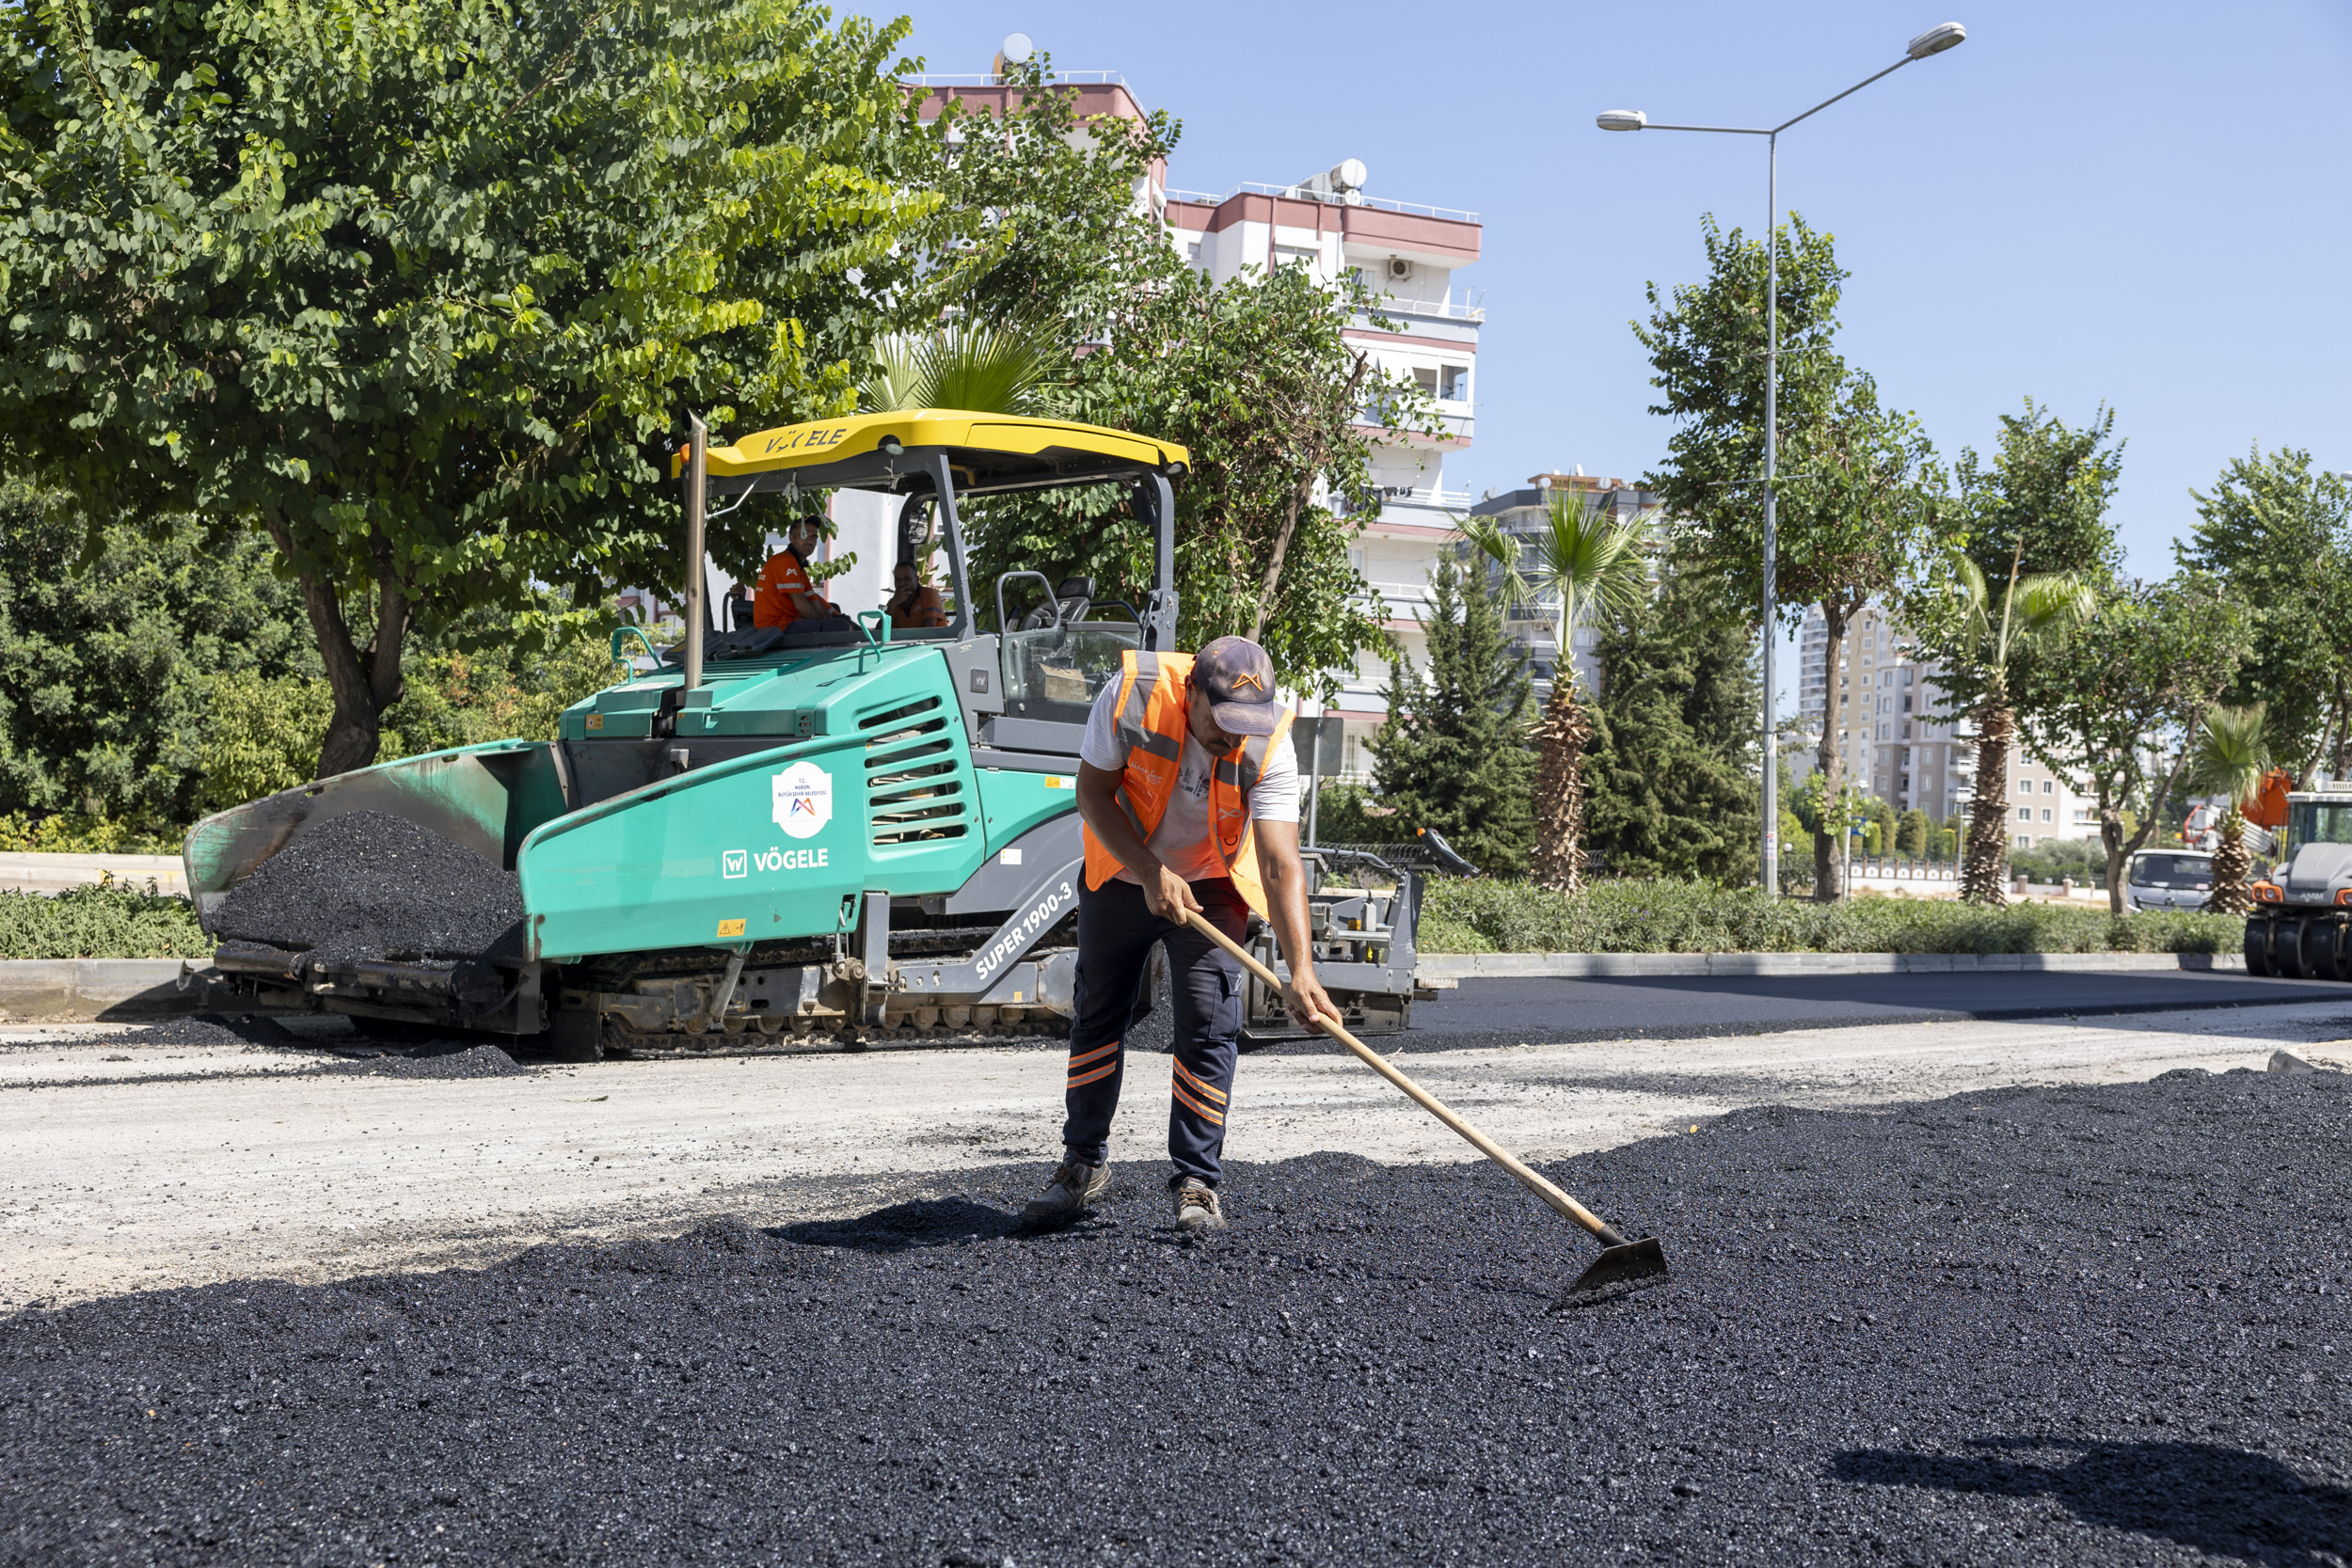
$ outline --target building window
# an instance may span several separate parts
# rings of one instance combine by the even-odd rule
[[[2030,847],[2033,841],[2030,835],[2019,834],[2014,837],[2013,842],[2016,847],[2022,848]]]
[[[1186,243],[1184,253],[1187,263],[1197,268],[1201,264],[1202,244],[1199,240]]]
[[[2046,823],[2053,821],[2053,812],[2051,808],[2045,807],[2042,809],[2040,820]]]
[[[1908,713],[1913,711],[1913,697],[1906,693],[1901,700],[1901,711]]]
[[[2016,784],[2016,792],[2020,794],[2030,794],[2032,789],[2031,781],[2020,779]]]
[[[2032,820],[2032,807],[2020,807],[2017,812],[2018,820],[2029,822]]]
[[[1906,668],[1902,673],[1902,684],[1907,687],[1914,684],[1914,670]]]
[[[1440,368],[1438,382],[1438,395],[1441,400],[1465,402],[1469,401],[1470,367],[1448,365]]]

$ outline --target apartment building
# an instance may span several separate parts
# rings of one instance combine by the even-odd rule
[[[1838,670],[1828,667],[1826,624],[1818,607],[1808,611],[1800,634],[1799,716],[1816,742],[1826,721],[1833,673],[1842,699],[1837,739],[1849,782],[1902,812],[1918,808],[1938,823],[1968,811],[1974,797],[1977,744],[1966,721],[1933,717],[1943,699],[1931,680],[1938,666],[1919,654],[1882,609],[1869,606],[1851,622]],[[2063,776],[2014,747],[2007,768],[2012,845],[2024,849],[2047,840],[2097,836],[2098,827],[2092,802]],[[1814,752],[1809,745],[1790,752],[1800,781],[1813,770]]]
[[[1382,622],[1411,661],[1426,657],[1418,617],[1428,610],[1428,573],[1474,498],[1447,486],[1443,462],[1474,440],[1476,359],[1486,309],[1455,277],[1479,259],[1483,226],[1473,212],[1392,200],[1368,194],[1365,165],[1351,158],[1291,185],[1244,184],[1221,194],[1168,190],[1164,207],[1170,238],[1188,261],[1220,282],[1248,270],[1295,265],[1327,284],[1353,273],[1377,299],[1376,311],[1359,314],[1343,335],[1369,354],[1385,379],[1414,382],[1437,403],[1440,425],[1436,435],[1395,431],[1379,422],[1375,403],[1358,426],[1375,440],[1373,473],[1381,497],[1380,512],[1367,519],[1352,557],[1379,603]],[[1360,777],[1372,768],[1367,744],[1385,720],[1386,662],[1367,657],[1352,671],[1327,712],[1343,721],[1338,770]]]

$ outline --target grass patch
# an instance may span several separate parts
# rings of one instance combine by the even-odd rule
[[[53,895],[0,890],[0,959],[209,958],[215,945],[200,930],[192,904],[185,898],[114,886],[87,885]]]
[[[1430,879],[1420,926],[1419,948],[1431,953],[1526,952],[1709,953],[1713,952],[1949,953],[2236,952],[2242,943],[2243,920],[2236,916],[2151,910],[2118,918],[2102,910],[2031,903],[1993,910],[1951,902],[1866,897],[1826,906],[1790,899],[1769,900],[1756,889],[1728,890],[1699,882],[1666,880],[1598,880],[1575,895],[1546,892],[1524,882]]]

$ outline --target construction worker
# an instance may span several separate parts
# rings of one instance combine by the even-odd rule
[[[924,582],[913,562],[900,561],[894,569],[894,592],[886,601],[885,608],[894,630],[909,630],[945,627],[948,624],[942,596],[936,589]]]
[[[1077,795],[1085,845],[1085,884],[1079,897],[1076,996],[1066,1091],[1065,1158],[1023,1218],[1032,1226],[1077,1216],[1107,1188],[1107,1137],[1123,1079],[1124,1042],[1152,943],[1165,944],[1173,1006],[1169,1141],[1176,1225],[1187,1232],[1224,1228],[1219,1165],[1245,1002],[1239,963],[1183,920],[1190,909],[1238,942],[1253,910],[1271,923],[1293,974],[1283,999],[1301,1025],[1340,1016],[1312,973],[1303,873],[1297,851],[1298,768],[1288,733],[1292,713],[1275,699],[1273,668],[1264,651],[1249,640],[1226,636],[1192,655],[1129,652],[1094,704],[1080,752]]]
[[[805,563],[823,537],[823,522],[814,515],[803,515],[791,522],[787,548],[771,557],[760,573],[755,603],[754,626],[782,627],[801,619],[824,619],[837,613],[833,605],[815,592]]]

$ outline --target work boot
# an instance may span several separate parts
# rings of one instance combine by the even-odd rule
[[[1105,1192],[1109,1182],[1107,1164],[1089,1164],[1073,1157],[1068,1157],[1056,1168],[1043,1194],[1024,1207],[1022,1224],[1033,1227],[1062,1223],[1078,1216]]]
[[[1186,1178],[1174,1194],[1176,1226],[1179,1229],[1189,1234],[1227,1228],[1228,1222],[1223,1214],[1216,1192],[1196,1179]]]

